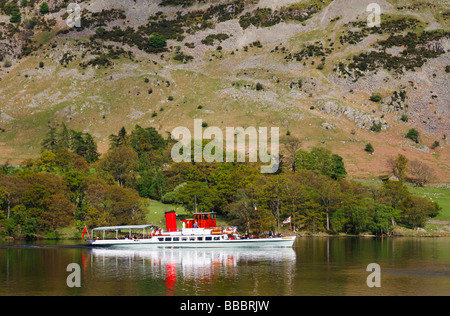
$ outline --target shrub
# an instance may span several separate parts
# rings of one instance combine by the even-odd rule
[[[419,141],[419,132],[414,128],[413,128],[409,130],[405,137],[410,139],[416,142],[417,144]]]
[[[382,128],[382,124],[381,122],[377,124],[374,122],[372,126],[370,127],[370,131],[377,132],[381,132]]]
[[[20,23],[21,21],[21,16],[20,12],[16,11],[12,13],[10,20],[11,23]]]
[[[222,33],[218,33],[220,34],[211,34],[201,41],[202,44],[212,46],[216,40],[220,42],[227,40],[230,36],[228,34]]]
[[[3,11],[4,11],[6,15],[12,15],[15,11],[17,14],[20,10],[20,9],[17,3],[13,1],[6,3],[3,7]],[[2,6],[0,0],[0,7]]]
[[[152,47],[155,48],[162,48],[166,46],[167,45],[167,41],[165,37],[164,36],[157,33],[153,33],[153,35],[149,38],[149,42]]]
[[[406,122],[408,122],[409,119],[407,115],[405,114],[404,113],[401,117],[401,121]]]
[[[40,7],[40,13],[42,14],[46,14],[50,12],[48,11],[50,11],[47,3],[45,2],[43,2]]]
[[[439,141],[434,141],[434,142],[431,147],[433,149],[434,149],[440,146],[440,145]]]
[[[256,90],[258,91],[263,90],[263,85],[262,84],[258,82],[256,85]]]
[[[194,59],[193,57],[189,55],[182,52],[179,52],[178,54],[177,52],[173,58],[174,60],[184,62],[182,63],[186,63]]]
[[[365,151],[371,154],[374,152],[374,148],[373,148],[372,144],[368,143],[367,145],[366,143]]]
[[[105,28],[101,27],[100,27],[96,29],[96,36],[100,37],[98,38],[103,38],[104,35],[106,35],[106,31]]]
[[[379,93],[373,93],[370,98],[371,101],[376,102],[380,102],[382,98],[381,94]]]
[[[42,68],[43,68],[45,64],[43,64],[45,63],[41,61],[39,64],[39,67]]]

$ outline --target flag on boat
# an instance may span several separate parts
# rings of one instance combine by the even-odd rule
[[[84,238],[86,231],[87,233],[87,229],[86,225],[85,225],[82,236],[82,238]]]
[[[283,221],[283,224],[290,223],[291,221],[291,217],[289,217]]]

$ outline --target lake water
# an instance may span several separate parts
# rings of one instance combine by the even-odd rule
[[[100,295],[104,296],[121,295],[172,296],[242,296],[365,295],[450,295],[450,238],[337,238],[331,238],[298,238],[292,248],[259,249],[255,248],[229,249],[170,249],[158,248],[143,250],[124,250],[92,249],[80,246],[75,242],[39,242],[15,244],[0,243],[0,295]],[[366,270],[370,263],[378,263],[381,269],[381,287],[369,287],[366,282],[371,272]],[[80,268],[80,287],[68,287],[67,280],[74,270],[66,271],[70,263],[76,263]]]

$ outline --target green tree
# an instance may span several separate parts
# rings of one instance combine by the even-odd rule
[[[340,179],[344,178],[347,174],[344,163],[342,157],[336,154],[332,154],[331,157],[331,169],[329,174],[328,175],[334,179]]]
[[[122,127],[116,136],[114,133],[109,136],[110,142],[110,149],[111,149],[124,145],[128,145],[128,136],[125,127]]]
[[[402,154],[398,154],[395,158],[393,157],[388,158],[387,164],[394,176],[396,176],[399,180],[403,181],[406,176],[408,171],[408,164],[409,160],[403,155]]]
[[[166,187],[167,189],[166,181],[165,177],[162,171],[159,170],[154,173],[148,172],[141,176],[137,181],[137,189],[141,197],[145,197],[153,199],[161,200],[166,193]]]
[[[219,198],[216,194],[206,183],[202,182],[194,181],[196,182],[189,182],[184,186],[180,188],[175,199],[175,202],[184,206],[185,210],[192,212],[198,211],[199,212],[208,212],[216,210],[216,204]]]
[[[375,202],[389,206],[395,209],[399,209],[399,207],[403,202],[408,200],[411,195],[406,185],[401,181],[391,181],[387,180],[389,181],[384,182],[380,195],[376,197]]]
[[[122,145],[120,146],[109,150],[99,162],[100,168],[107,172],[111,174],[117,182],[119,186],[132,187],[134,184],[136,175],[135,170],[137,166],[138,161],[138,157],[136,152],[129,146]]]
[[[41,145],[43,150],[47,150],[52,152],[56,150],[59,146],[59,139],[56,126],[54,126],[54,125],[50,123],[47,125],[48,129],[47,133],[44,139],[42,140]]]
[[[255,187],[256,194],[258,198],[256,203],[259,208],[270,210],[275,220],[276,229],[281,226],[283,209],[284,197],[284,192],[288,180],[286,178],[282,173],[277,175],[273,175],[260,178],[261,183]]]
[[[365,151],[371,154],[374,152],[374,149],[371,143],[367,143],[369,144],[366,144]]]
[[[40,222],[51,229],[55,234],[57,229],[69,225],[72,219],[76,209],[74,205],[65,197],[61,194],[51,195],[51,197],[45,201],[46,206],[40,215]]]
[[[86,181],[87,176],[83,173],[73,170],[66,172],[63,176],[63,178],[71,192],[71,201],[76,207],[75,219],[79,220],[84,216],[86,205],[86,196],[85,191],[87,186]]]
[[[55,156],[54,161],[55,165],[58,169],[59,170],[63,172],[66,172],[76,167],[74,162],[75,158],[75,154],[74,154],[67,149],[62,148],[57,150],[54,153]]]
[[[326,230],[330,232],[330,214],[334,211],[339,208],[339,204],[341,196],[340,186],[333,180],[326,176],[318,175],[311,180],[311,186],[315,189],[315,193],[318,195],[318,199],[325,211],[326,217]]]
[[[5,208],[1,207],[6,204],[7,204],[9,192],[8,193],[8,188],[4,187],[5,186],[0,185],[0,211],[1,211]],[[1,213],[0,214],[0,218],[3,217]],[[9,219],[9,215],[8,213],[8,217]]]
[[[236,200],[236,190],[240,188],[246,188],[254,179],[260,175],[259,170],[248,165],[244,164],[224,163],[220,163],[206,178],[221,200],[221,206]]]
[[[149,44],[154,48],[162,48],[166,46],[167,45],[167,41],[165,37],[164,36],[157,33],[153,33],[153,34],[149,39]]]
[[[355,233],[359,233],[367,231],[368,226],[372,220],[371,216],[367,208],[363,205],[352,205],[351,208],[351,220]]]
[[[298,169],[311,170],[316,170],[318,169],[318,165],[316,159],[314,155],[307,151],[301,150],[299,150],[296,155],[295,158],[295,164],[297,171]]]
[[[428,200],[424,198],[411,195],[406,199],[402,200],[399,204],[399,209],[402,210],[401,217],[401,221],[406,224],[413,228],[424,227],[428,218],[434,212],[435,208],[435,204]]]
[[[301,150],[296,154],[295,160],[295,164],[297,169],[311,170],[318,170],[321,174],[329,176],[335,179],[340,179],[345,177],[347,173],[345,167],[342,157],[336,154],[332,154],[328,149],[317,147],[313,147],[313,149],[309,152]]]
[[[45,2],[43,2],[40,7],[40,13],[42,14],[46,14],[50,12],[48,11],[50,11],[47,3]]]
[[[229,218],[232,225],[238,226],[240,230],[244,230],[248,234],[250,234],[252,229],[251,225],[255,216],[255,210],[253,202],[249,196],[252,193],[248,192],[251,190],[238,189],[236,193],[235,201],[226,206],[226,212],[228,218]]]
[[[25,191],[22,195],[22,199],[23,203],[27,208],[27,209],[31,209],[31,208],[37,211],[37,216],[43,208],[45,204],[45,202],[51,195],[48,191],[44,186],[40,184],[34,183],[29,190]]]
[[[374,206],[374,215],[372,220],[369,224],[368,227],[371,232],[377,235],[389,234],[396,223],[399,219],[399,215],[400,211],[395,211],[392,207],[388,206],[382,204],[374,203],[373,208]]]
[[[405,137],[410,139],[416,142],[417,143],[419,143],[419,132],[414,128],[413,128],[409,130]]]
[[[68,149],[70,148],[71,134],[70,130],[69,130],[64,122],[62,122],[61,125],[61,130],[58,134],[57,139],[58,137],[58,144],[60,148],[64,149]]]
[[[20,12],[20,9],[16,1],[11,1],[4,4],[3,9],[6,15],[11,15],[15,12]],[[0,3],[1,5],[1,1]]]
[[[40,158],[38,161],[38,165],[39,165],[41,170],[44,171],[49,172],[47,171],[52,171],[55,166],[56,156],[54,153],[47,150],[43,151]]]
[[[19,11],[15,11],[11,13],[10,22],[13,23],[20,23],[21,21],[21,15]]]
[[[88,163],[96,162],[99,159],[100,155],[97,151],[97,145],[94,138],[91,134],[71,130],[70,145],[71,150],[78,155],[86,159]]]
[[[141,223],[144,218],[146,210],[143,200],[139,196],[136,190],[129,188],[124,188],[116,186],[109,186],[105,193],[107,210],[109,211],[108,220],[111,225],[129,225]]]
[[[306,210],[312,207],[313,200],[306,186],[302,184],[297,174],[287,174],[286,177],[285,188],[283,196],[282,212],[284,218],[291,217],[291,224],[294,231],[298,227],[303,226],[304,215]]]
[[[376,102],[380,102],[382,98],[381,94],[379,93],[373,93],[370,98],[371,101]]]
[[[152,151],[163,150],[166,148],[167,144],[166,140],[159,134],[155,128],[151,127],[143,128],[138,125],[137,124],[132,132],[130,138],[130,146],[139,154]]]

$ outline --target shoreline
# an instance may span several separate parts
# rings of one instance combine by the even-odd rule
[[[279,233],[286,236],[295,235],[300,238],[307,237],[313,237],[317,238],[326,237],[348,237],[371,238],[415,237],[450,237],[450,220],[440,220],[430,219],[424,228],[411,229],[396,225],[390,234],[381,236],[366,232],[359,234],[335,233],[320,232],[298,231],[294,233],[285,229],[280,230]],[[1,236],[0,241],[25,241],[29,242],[36,241],[76,240],[83,241],[81,237],[82,233],[80,232],[74,232],[75,228],[67,227],[58,232],[58,238],[51,234],[47,235],[41,235],[31,239]]]
[[[295,235],[299,238],[402,238],[409,237],[432,238],[446,238],[450,237],[450,231],[431,232],[414,230],[410,229],[401,228],[394,230],[394,232],[388,235],[382,235],[382,236],[370,234],[362,234],[358,235],[341,233],[334,234],[321,232],[320,233],[304,232],[299,232]],[[84,242],[84,240],[80,238],[69,237],[53,238],[39,237],[32,239],[19,238],[17,239],[10,237],[2,237],[0,241],[7,242],[16,242],[53,241],[77,241]]]

